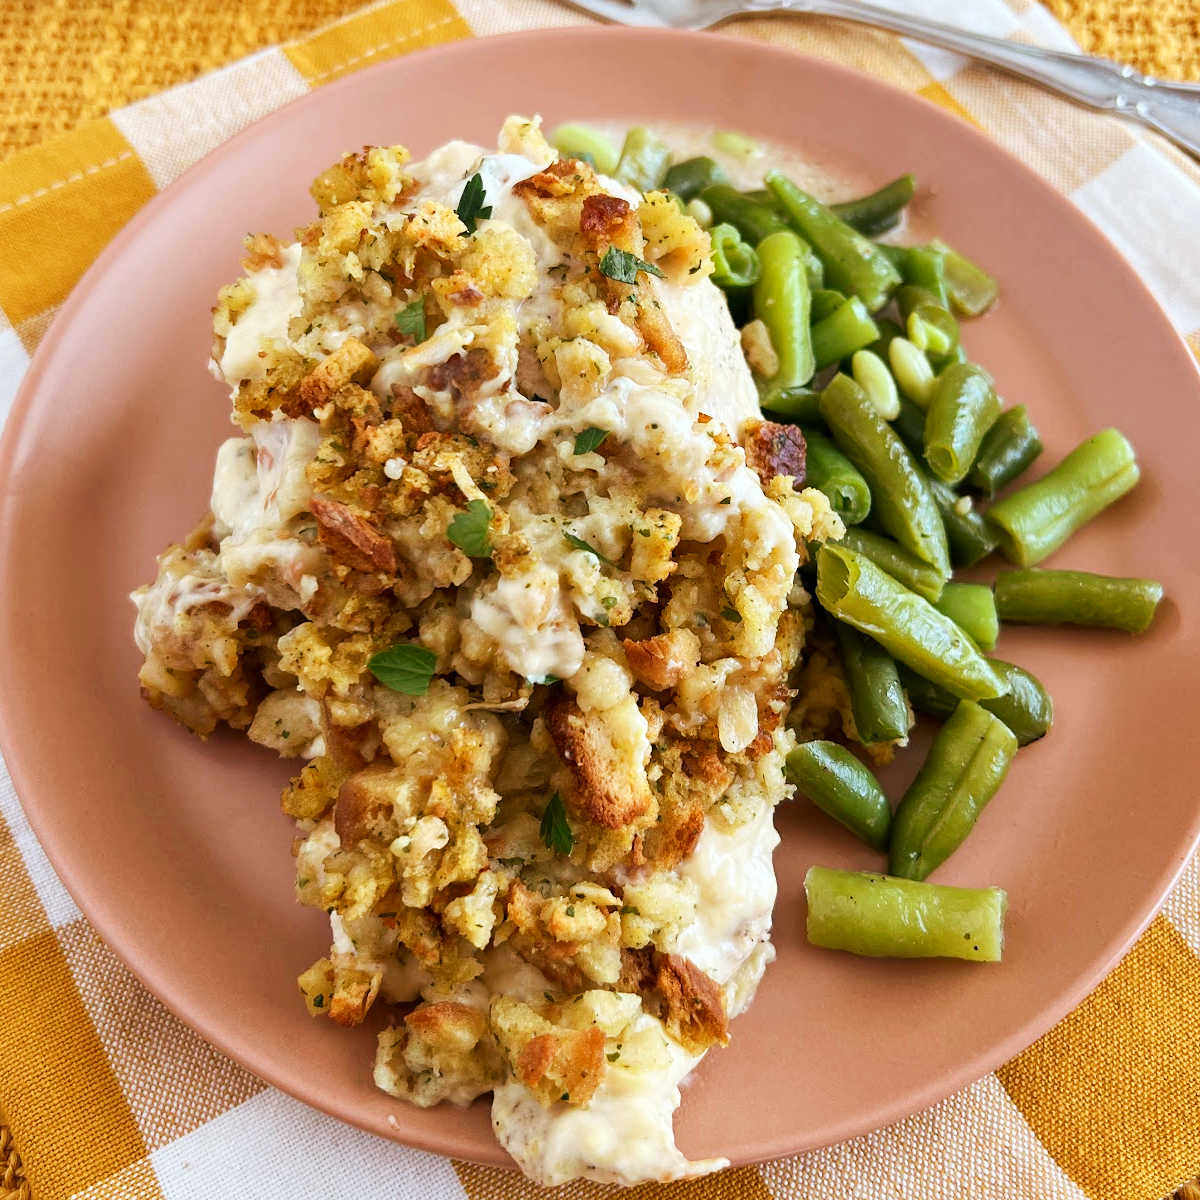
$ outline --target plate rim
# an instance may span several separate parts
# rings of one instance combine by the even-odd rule
[[[986,147],[987,153],[1002,160],[1005,171],[1020,173],[1064,219],[1081,226],[1099,243],[1173,345],[1173,352],[1200,382],[1200,365],[1144,280],[1106,234],[1060,190],[987,133],[962,121],[928,98],[844,64],[782,46],[725,33],[585,24],[461,38],[382,61],[306,92],[257,119],[199,159],[143,205],[105,247],[70,291],[31,359],[11,407],[0,442],[0,570],[11,563],[17,545],[11,515],[21,493],[9,485],[26,436],[40,383],[79,307],[110,268],[175,199],[177,193],[200,184],[216,166],[273,123],[293,120],[308,107],[335,103],[340,92],[368,86],[371,78],[402,70],[415,59],[450,58],[497,44],[507,47],[529,39],[563,41],[670,41],[692,46],[721,42],[723,51],[782,60],[801,72],[816,71],[857,89],[891,98],[901,120],[909,103],[925,109],[927,117]],[[219,1051],[269,1085],[341,1121],[404,1145],[489,1166],[516,1167],[497,1142],[483,1148],[459,1135],[426,1135],[389,1124],[387,1128],[323,1100],[319,1086],[285,1082],[247,1046],[227,1040],[220,1027],[189,1011],[185,998],[172,994],[164,967],[140,958],[109,920],[92,916],[90,898],[60,865],[59,849],[35,797],[37,745],[20,734],[19,702],[10,689],[0,689],[0,743],[21,809],[60,881],[95,931],[129,971],[164,1007]],[[1032,1044],[1096,989],[1150,924],[1200,844],[1199,805],[1178,860],[1166,864],[1151,886],[1152,903],[1118,930],[1114,947],[1010,1034],[948,1072],[876,1110],[868,1124],[848,1119],[799,1149],[797,1140],[781,1136],[728,1156],[736,1167],[825,1147],[885,1127],[925,1109],[988,1074]],[[13,613],[5,592],[0,594],[0,645],[13,633]]]

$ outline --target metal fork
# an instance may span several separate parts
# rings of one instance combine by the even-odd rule
[[[1200,84],[1164,82],[1101,57],[1055,51],[980,34],[855,0],[566,0],[570,5],[611,21],[641,27],[709,28],[732,18],[774,12],[805,13],[833,17],[881,28],[986,62],[1008,72],[1036,82],[1085,105],[1133,118],[1163,134],[1200,159]]]

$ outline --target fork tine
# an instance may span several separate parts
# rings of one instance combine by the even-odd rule
[[[633,0],[565,0],[571,6],[607,20],[625,25],[641,27],[666,27],[668,23],[662,17]]]

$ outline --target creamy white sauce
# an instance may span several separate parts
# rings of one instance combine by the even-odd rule
[[[528,679],[539,680],[552,675],[564,680],[575,674],[584,659],[584,642],[581,631],[555,574],[544,567],[520,575],[500,578],[493,587],[486,586],[475,594],[471,604],[470,619],[496,641],[510,669]]]
[[[300,314],[302,307],[298,278],[301,247],[297,242],[282,249],[282,266],[263,268],[247,276],[254,286],[255,298],[249,307],[242,312],[226,337],[225,347],[217,364],[221,376],[232,388],[245,380],[262,380],[265,376],[264,352],[269,343],[287,344],[289,320]]]
[[[266,595],[261,588],[248,584],[236,587],[218,576],[194,574],[177,576],[161,573],[154,584],[133,593],[131,597],[137,609],[134,632],[135,642],[143,655],[149,655],[156,641],[174,632],[177,619],[206,604],[219,603],[229,606],[229,614],[224,618],[231,632]]]
[[[622,1066],[619,1059],[607,1067],[602,1082],[588,1105],[576,1108],[562,1102],[545,1109],[523,1085],[512,1080],[494,1089],[492,1125],[498,1139],[530,1178],[545,1186],[554,1186],[576,1178],[628,1186],[649,1180],[668,1181],[709,1173],[729,1165],[725,1158],[691,1162],[676,1148],[671,1119],[681,1100],[679,1084],[703,1056],[690,1054],[662,1033],[663,1064],[645,1071]],[[655,1017],[640,1013],[625,1035],[661,1032],[661,1026]]]

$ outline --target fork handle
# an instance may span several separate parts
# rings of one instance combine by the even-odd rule
[[[1164,135],[1200,158],[1200,85],[1160,81],[1104,58],[1051,50],[972,32],[854,0],[753,0],[747,7],[757,11],[775,10],[816,13],[879,27],[993,64],[1011,73],[1032,80],[1088,106],[1131,116]]]

